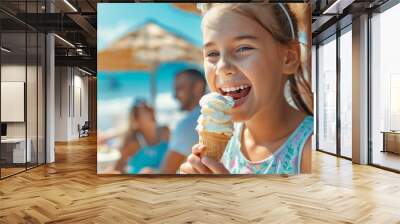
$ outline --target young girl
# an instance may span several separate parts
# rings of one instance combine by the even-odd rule
[[[130,122],[130,126],[125,136],[121,149],[121,158],[118,162],[115,169],[119,171],[124,172],[127,166],[127,172],[131,174],[143,173],[144,174],[151,173],[155,170],[159,169],[164,156],[167,150],[168,146],[169,132],[168,128],[158,126],[155,118],[154,109],[148,105],[145,101],[140,100],[136,101],[131,109],[129,117]]]
[[[286,4],[248,3],[214,3],[202,5],[203,14],[202,27],[204,46],[204,66],[208,84],[211,90],[234,98],[235,104],[231,112],[232,119],[235,123],[235,131],[220,162],[206,157],[199,157],[205,146],[197,144],[192,149],[192,153],[180,168],[180,172],[186,174],[215,174],[296,174],[302,172],[307,173],[311,172],[311,135],[313,131],[313,120],[311,106],[305,103],[312,101],[306,97],[311,97],[310,85],[305,81],[300,60],[300,49],[296,18]],[[287,102],[284,92],[286,82],[289,82],[291,97],[296,109]]]

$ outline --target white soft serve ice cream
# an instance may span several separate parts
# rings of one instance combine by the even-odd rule
[[[232,97],[228,96],[224,96],[214,92],[205,95],[201,98],[200,102],[201,110],[201,114],[198,119],[198,123],[196,129],[199,133],[203,131],[224,134],[228,136],[231,136],[233,132],[233,122],[231,117],[228,113],[234,105],[234,101]]]

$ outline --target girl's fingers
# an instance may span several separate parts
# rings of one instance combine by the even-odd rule
[[[195,155],[200,156],[201,152],[205,149],[205,146],[200,144],[195,144],[192,148],[192,153]]]
[[[190,163],[186,162],[184,163],[180,166],[179,173],[182,174],[198,174],[198,172],[194,169],[193,168]]]
[[[142,168],[139,172],[139,174],[154,174],[155,173],[153,169],[149,167],[146,167]]]
[[[187,161],[183,164],[181,165],[180,169],[180,173],[189,174],[210,174],[214,173],[219,174],[229,174],[229,172],[223,165],[223,164],[207,157],[201,158],[200,159],[200,155],[206,147],[205,146],[200,144],[197,144],[192,147],[192,154],[187,157]]]
[[[193,154],[192,154],[188,156],[187,161],[191,164],[192,168],[198,172],[198,173],[205,174],[210,174],[212,173],[211,170],[206,167],[201,161],[200,157],[197,156]]]
[[[224,166],[221,162],[216,161],[213,159],[206,156],[205,156],[201,158],[201,163],[205,165],[210,171],[215,174],[229,174],[229,172]]]

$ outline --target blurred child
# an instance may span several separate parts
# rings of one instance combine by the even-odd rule
[[[125,135],[121,150],[121,157],[116,166],[116,170],[133,174],[142,173],[152,173],[148,171],[158,170],[160,167],[168,147],[169,131],[167,127],[158,127],[156,121],[154,111],[145,101],[137,100],[133,106],[130,113],[130,124],[129,129]]]

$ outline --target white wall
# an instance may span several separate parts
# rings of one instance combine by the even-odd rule
[[[25,82],[25,75],[26,73],[25,68],[26,70],[25,65],[20,65],[14,64],[16,65],[2,65],[1,68],[1,81],[18,81]],[[7,123],[7,137],[25,137],[25,123],[23,122],[14,122],[10,123]],[[7,108],[1,108],[1,110],[5,110]]]
[[[88,121],[88,77],[86,76],[82,76],[82,73],[79,72],[78,75],[76,74],[77,70],[75,70],[74,81],[75,91],[74,93],[75,105],[73,109],[75,110],[74,117],[72,125],[73,129],[72,130],[72,135],[74,136],[78,136],[78,130],[77,128],[78,124],[83,125],[85,121]]]
[[[68,141],[68,126],[67,119],[69,115],[68,112],[68,88],[69,84],[68,67],[56,67],[55,70],[55,114],[54,112],[55,118],[55,141]]]
[[[26,107],[24,103],[21,113],[26,113],[26,121],[20,122],[7,122],[7,137],[12,138],[23,138],[27,136],[31,143],[30,147],[32,152],[32,161],[35,162],[38,157],[40,164],[44,162],[44,150],[45,145],[44,138],[44,127],[45,123],[44,118],[44,92],[43,88],[44,84],[43,81],[44,75],[42,72],[41,67],[31,66],[27,66],[19,64],[3,64],[1,67],[1,82],[22,82],[26,83]],[[10,108],[4,107],[0,110],[13,110]],[[2,97],[8,97],[3,95]],[[39,155],[37,158],[37,152]],[[28,80],[26,81],[26,76]]]
[[[25,64],[23,65],[13,64],[10,64],[6,65],[2,65],[1,68],[1,81],[8,82],[6,81],[11,81],[26,82],[25,77],[26,73],[26,69]],[[7,122],[7,136],[10,137],[25,137],[25,122]],[[27,96],[30,97],[36,97],[36,89],[34,93],[27,92]],[[35,68],[31,66],[27,67],[28,74],[32,72]],[[8,108],[3,108],[0,110],[5,110]],[[28,118],[29,122],[31,119],[29,116]]]
[[[25,104],[24,106],[25,98],[25,82],[7,82],[1,81],[1,108],[3,108],[1,111],[1,122],[24,122],[24,112]],[[36,109],[36,104],[35,107]]]
[[[56,85],[55,98],[55,114],[56,126],[55,141],[70,141],[79,138],[78,128],[78,124],[83,125],[88,119],[88,78],[81,72],[75,68],[69,67],[56,67],[56,80],[55,87]],[[80,114],[80,105],[82,108]]]

